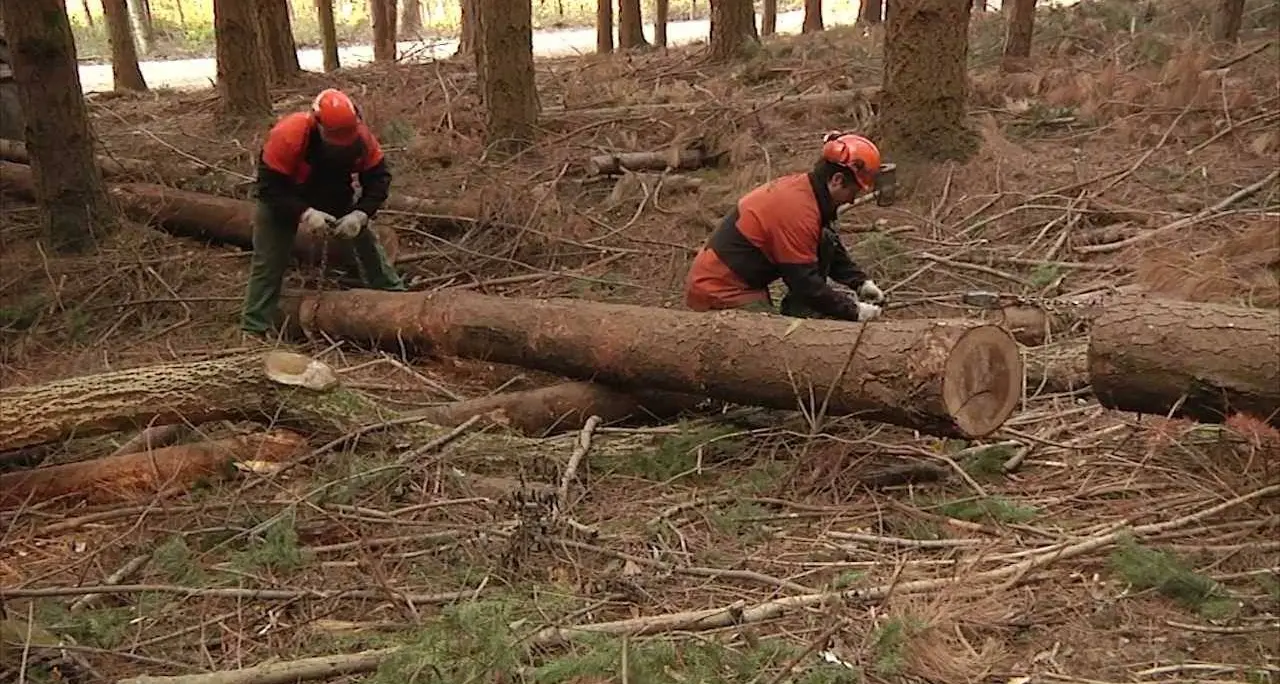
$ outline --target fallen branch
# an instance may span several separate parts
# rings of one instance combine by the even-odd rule
[[[52,587],[17,589],[0,589],[0,599],[77,596],[91,594],[115,594],[161,593],[186,597],[221,598],[251,600],[392,600],[405,601],[418,605],[443,604],[476,597],[480,589],[432,594],[422,594],[373,590],[256,589],[225,587],[189,587],[174,585],[148,584],[121,585],[91,585],[76,587]]]
[[[398,646],[344,655],[321,656],[290,661],[270,663],[236,670],[179,676],[154,676],[144,675],[117,680],[117,684],[292,684],[296,682],[328,679],[341,676],[375,671],[385,660],[399,651]]]
[[[592,156],[586,164],[591,175],[608,175],[621,173],[624,169],[634,171],[693,170],[711,163],[717,158],[713,155],[708,155],[699,150],[680,150],[672,152],[635,152]]]
[[[756,100],[704,101],[668,103],[652,103],[601,108],[567,109],[560,107],[548,108],[542,111],[542,117],[549,118],[586,117],[607,119],[652,116],[661,114],[702,112],[715,109],[750,109],[768,107],[783,107],[795,105],[808,107],[819,106],[839,106],[862,102],[874,105],[879,101],[880,87],[865,87],[860,89],[801,95],[766,98]]]
[[[112,456],[119,456],[171,446],[185,439],[191,432],[190,427],[184,424],[176,424],[152,426],[143,430],[118,447]]]

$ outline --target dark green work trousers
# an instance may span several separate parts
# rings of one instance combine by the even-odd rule
[[[241,317],[241,330],[255,334],[265,334],[275,320],[285,271],[288,267],[298,224],[277,220],[265,204],[258,202],[254,216],[253,249],[250,274]],[[372,230],[367,225],[357,236],[347,241],[340,238],[329,238],[342,242],[349,242],[356,266],[364,283],[375,290],[405,291],[405,285],[385,254]]]

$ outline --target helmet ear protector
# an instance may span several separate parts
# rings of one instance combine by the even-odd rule
[[[878,206],[891,206],[896,198],[896,165],[891,163],[880,163],[874,173],[869,173],[864,160],[854,154],[845,138],[849,133],[834,131],[824,135],[822,153],[824,161],[843,166],[853,171],[856,180],[861,190],[874,192]]]

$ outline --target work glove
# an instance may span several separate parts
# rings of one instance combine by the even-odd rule
[[[364,211],[358,210],[353,210],[339,219],[333,231],[336,236],[346,239],[350,239],[355,237],[367,226],[369,219],[368,215]]]
[[[307,208],[302,214],[299,221],[300,225],[304,226],[314,232],[322,233],[336,224],[337,220],[334,216],[325,212],[317,210],[313,208]]]
[[[877,286],[873,280],[868,279],[858,288],[857,293],[859,299],[874,304],[883,304],[885,297],[884,292]]]
[[[873,320],[881,315],[882,309],[880,306],[857,301],[858,318],[858,322],[864,322]]]

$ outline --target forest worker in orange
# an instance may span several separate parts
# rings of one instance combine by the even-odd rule
[[[774,312],[768,286],[781,277],[788,289],[778,312],[786,316],[830,318],[866,322],[880,316],[885,293],[852,261],[836,230],[837,208],[864,193],[879,189],[887,204],[892,182],[892,166],[882,166],[880,151],[869,139],[856,134],[827,133],[821,157],[811,171],[782,176],[745,194],[696,255],[686,279],[685,304],[692,310],[738,309]],[[830,286],[829,279],[852,290],[848,295]]]
[[[258,159],[256,185],[257,203],[254,224],[251,270],[241,318],[241,330],[252,335],[264,335],[274,318],[294,240],[299,225],[348,243],[364,282],[374,289],[405,291],[403,281],[389,262],[368,223],[388,198],[391,175],[378,140],[362,120],[359,110],[346,94],[336,89],[325,89],[314,100],[309,112],[296,112],[282,117],[268,133]],[[358,201],[354,197],[353,178],[358,176],[361,192]]]

